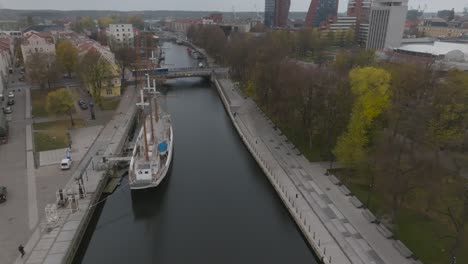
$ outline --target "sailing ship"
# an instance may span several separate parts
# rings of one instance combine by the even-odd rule
[[[147,75],[147,87],[141,89],[140,93],[141,101],[136,105],[141,108],[142,122],[142,126],[136,139],[129,167],[129,183],[132,190],[144,189],[156,187],[162,182],[167,175],[172,160],[173,150],[173,130],[170,115],[164,114],[158,105],[157,98],[158,93],[156,89],[156,84],[154,79],[152,88],[150,84],[149,75]],[[147,99],[145,102],[145,93]]]

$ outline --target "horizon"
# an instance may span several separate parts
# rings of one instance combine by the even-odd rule
[[[78,3],[73,1],[61,0],[44,0],[40,1],[20,0],[0,0],[0,10],[6,9],[9,10],[26,10],[49,11],[102,11],[125,12],[158,11],[165,11],[220,12],[247,12],[264,12],[264,0],[237,0],[235,6],[227,3],[210,0],[199,0],[204,3],[197,2],[193,6],[194,2],[185,0],[176,0],[162,4],[158,4],[160,8],[155,8],[155,3],[150,0],[135,0],[130,3],[107,3],[109,0],[102,0],[98,2],[91,0],[83,0]],[[465,7],[468,7],[468,0],[461,1],[459,0],[447,0],[442,3],[429,0],[409,0],[408,9],[423,9],[427,7],[425,11],[430,13],[454,8],[456,12],[462,12]],[[290,12],[307,12],[311,0],[292,0]],[[346,12],[348,0],[339,2],[339,13]],[[198,8],[201,6],[210,6],[211,10]],[[83,9],[84,5],[89,8]],[[107,8],[110,6],[114,7],[111,9]],[[178,7],[183,5],[183,9]]]

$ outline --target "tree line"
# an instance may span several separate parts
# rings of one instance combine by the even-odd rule
[[[355,191],[364,193],[366,198],[363,202],[399,235],[403,236],[404,219],[410,211],[444,227],[442,235],[436,230],[428,230],[433,238],[445,247],[436,260],[448,261],[457,256],[459,262],[468,261],[466,253],[468,233],[465,227],[468,220],[468,185],[466,173],[468,166],[468,73],[456,70],[440,71],[433,62],[413,60],[402,63],[386,60],[377,60],[373,51],[360,49],[352,44],[353,33],[325,33],[310,29],[293,32],[285,31],[276,31],[261,33],[231,34],[228,39],[222,30],[215,26],[194,26],[188,30],[187,35],[195,45],[202,47],[219,63],[230,67],[231,77],[239,82],[245,94],[253,98],[257,103],[311,161],[337,161],[344,167],[342,179],[346,184],[359,186]],[[432,259],[423,259],[428,263],[438,263]]]

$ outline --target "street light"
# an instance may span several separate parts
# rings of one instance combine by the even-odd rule
[[[91,117],[91,120],[95,120],[94,104],[91,102],[90,101],[89,105]]]

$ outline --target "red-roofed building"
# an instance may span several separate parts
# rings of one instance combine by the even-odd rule
[[[78,55],[81,58],[85,56],[89,52],[96,52],[100,55],[100,59],[108,65],[111,74],[108,76],[108,80],[102,84],[103,86],[101,89],[101,97],[113,97],[121,95],[121,88],[120,69],[115,61],[115,55],[110,51],[109,47],[100,45],[98,42],[90,39],[81,43],[77,46],[79,51]],[[90,89],[88,84],[87,84],[89,91]]]
[[[29,55],[35,53],[39,52],[48,53],[55,55],[55,48],[54,39],[51,33],[30,31],[24,34],[25,37],[21,45],[22,54],[25,61],[26,61]]]

